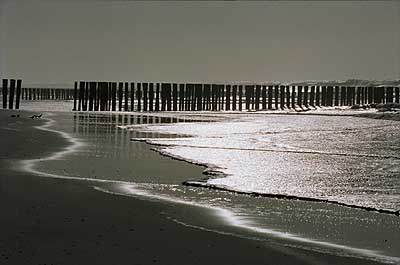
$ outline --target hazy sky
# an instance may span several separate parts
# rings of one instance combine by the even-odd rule
[[[341,1],[329,2],[178,2],[90,1],[71,2],[8,1],[0,0],[0,77],[22,77],[25,83],[47,82],[52,83],[80,80],[151,81],[230,81],[247,80],[251,81],[274,80],[278,81],[357,78],[364,79],[400,79],[400,2],[368,1],[347,2]]]

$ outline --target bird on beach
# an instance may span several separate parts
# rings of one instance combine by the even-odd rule
[[[33,115],[29,118],[33,119],[37,118],[40,119],[41,118],[43,114],[39,114],[41,115]]]

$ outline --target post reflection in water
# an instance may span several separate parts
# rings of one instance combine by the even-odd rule
[[[84,113],[74,113],[73,118],[73,132],[79,136],[77,137],[90,137],[90,148],[93,156],[111,157],[116,158],[122,157],[134,159],[139,153],[142,157],[145,153],[139,152],[150,149],[142,143],[131,142],[131,138],[162,138],[173,137],[173,135],[164,134],[146,131],[142,132],[138,131],[134,127],[128,128],[125,126],[172,123],[189,122],[191,119],[171,117],[161,117],[149,115],[138,115],[111,113],[107,114]],[[105,145],[114,147],[106,152],[105,152]]]

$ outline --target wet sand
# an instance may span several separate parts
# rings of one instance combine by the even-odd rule
[[[216,233],[182,225],[167,218],[164,213],[176,207],[176,213],[185,212],[189,214],[196,211],[195,207],[189,207],[120,196],[99,192],[86,182],[71,180],[44,178],[27,173],[13,170],[11,166],[21,159],[38,158],[48,155],[67,144],[66,140],[53,133],[35,129],[31,127],[43,124],[44,120],[31,120],[27,112],[19,112],[20,118],[11,118],[12,111],[0,111],[0,206],[2,210],[0,220],[0,264],[180,264],[376,264],[375,262],[353,258],[340,257],[292,247]],[[187,163],[174,161],[174,167],[187,167]],[[172,159],[158,156],[165,164]],[[193,166],[193,170],[199,170],[198,166]],[[206,214],[202,218],[210,218]]]

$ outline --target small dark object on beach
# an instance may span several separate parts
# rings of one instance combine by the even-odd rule
[[[11,117],[15,117],[19,118],[21,116],[18,114],[12,114]]]
[[[37,118],[40,119],[41,118],[43,114],[39,114],[41,115],[33,115],[29,118],[33,119]]]
[[[365,109],[369,109],[370,107],[370,105],[368,104],[362,105],[362,108]]]
[[[356,104],[357,105],[353,105],[352,104],[351,109],[355,110],[353,109],[359,109],[362,107],[360,105]]]

